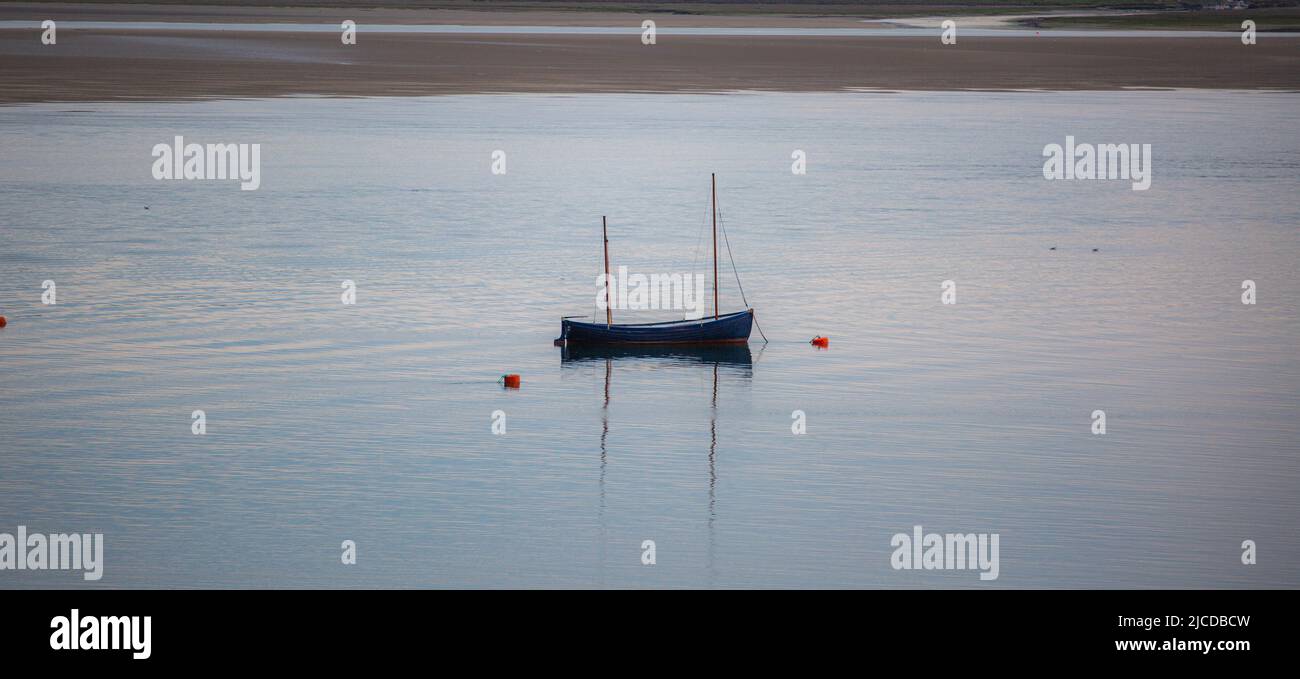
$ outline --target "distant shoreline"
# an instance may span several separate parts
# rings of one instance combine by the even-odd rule
[[[1094,3],[1083,0],[1008,0],[995,6],[960,0],[854,2],[781,1],[765,2],[694,2],[687,0],[648,2],[598,2],[575,0],[560,4],[525,0],[324,0],[237,0],[204,4],[184,0],[135,2],[82,0],[70,2],[0,2],[0,20],[76,19],[86,21],[266,22],[281,21],[333,23],[345,18],[372,23],[415,24],[627,26],[649,18],[664,26],[690,27],[769,26],[851,27],[872,24],[936,25],[940,19],[959,19],[968,27],[1090,28],[1236,31],[1244,18],[1254,18],[1262,32],[1300,30],[1300,0],[1279,0],[1291,5],[1252,9],[1192,10],[1170,0]]]
[[[655,45],[643,45],[637,35],[365,33],[365,23],[441,23],[486,25],[639,26],[644,14],[443,10],[363,10],[345,13],[360,25],[357,45],[346,45],[330,34],[233,30],[217,31],[88,29],[60,30],[57,45],[41,45],[38,17],[49,15],[57,21],[309,22],[329,24],[343,16],[338,9],[134,5],[105,12],[106,5],[50,5],[0,4],[0,21],[34,21],[32,29],[0,29],[0,104],[128,100],[164,101],[298,95],[339,96],[402,96],[511,92],[525,93],[900,90],[1099,90],[1129,88],[1255,89],[1300,91],[1300,39],[1266,38],[1249,47],[1232,37],[1013,37],[966,35],[955,45],[941,45],[936,24],[933,37],[662,35]],[[838,17],[655,15],[658,27],[864,27],[862,19]]]

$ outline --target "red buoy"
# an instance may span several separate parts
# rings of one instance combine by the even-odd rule
[[[0,328],[4,328],[7,324],[7,320],[4,316],[0,316]]]
[[[813,338],[809,343],[815,346],[822,348],[828,348],[829,338],[825,337],[818,336]]]
[[[521,382],[521,376],[517,374],[507,374],[503,376],[504,386],[507,388],[512,388],[516,389],[520,388]]]

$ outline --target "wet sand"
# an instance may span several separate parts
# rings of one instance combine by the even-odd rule
[[[1077,38],[961,37],[957,46],[943,46],[936,37],[696,36],[659,35],[658,45],[642,46],[638,35],[368,34],[362,25],[357,45],[343,46],[337,34],[210,31],[60,29],[57,46],[41,45],[38,30],[0,30],[0,104],[51,101],[148,100],[306,95],[339,96],[398,96],[501,92],[685,92],[742,90],[825,91],[860,88],[891,90],[1192,88],[1300,90],[1300,40],[1266,38],[1249,48],[1233,38]],[[220,15],[134,15],[117,18],[136,20],[230,20],[255,14],[269,21],[287,19],[269,9],[234,8]],[[616,20],[617,16],[554,13],[559,19],[534,13],[495,13],[498,23],[519,14],[535,25]],[[486,25],[489,12],[459,12],[473,15],[472,23]],[[29,15],[3,9],[0,19],[28,19]],[[688,17],[692,25],[722,25],[705,17]],[[753,17],[744,17],[744,25],[759,25]],[[76,19],[105,18],[82,13]],[[295,9],[297,20],[312,21]],[[427,12],[417,18],[431,24]]]

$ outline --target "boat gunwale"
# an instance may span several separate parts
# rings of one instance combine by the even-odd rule
[[[571,344],[596,345],[665,345],[688,346],[702,346],[722,344],[749,344],[749,337],[743,338],[708,340],[663,340],[659,341],[647,340],[588,340],[564,338],[560,341]]]

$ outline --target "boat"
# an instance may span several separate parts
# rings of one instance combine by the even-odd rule
[[[561,334],[555,344],[642,345],[669,344],[694,345],[729,344],[743,344],[748,342],[754,322],[754,309],[750,308],[740,311],[723,314],[719,313],[718,290],[718,217],[716,183],[716,175],[711,175],[711,208],[713,241],[713,291],[714,313],[712,318],[691,319],[661,322],[628,324],[614,324],[609,299],[609,285],[605,287],[606,323],[576,321],[569,317],[561,319]],[[607,224],[602,217],[605,276],[608,282],[610,273]]]

